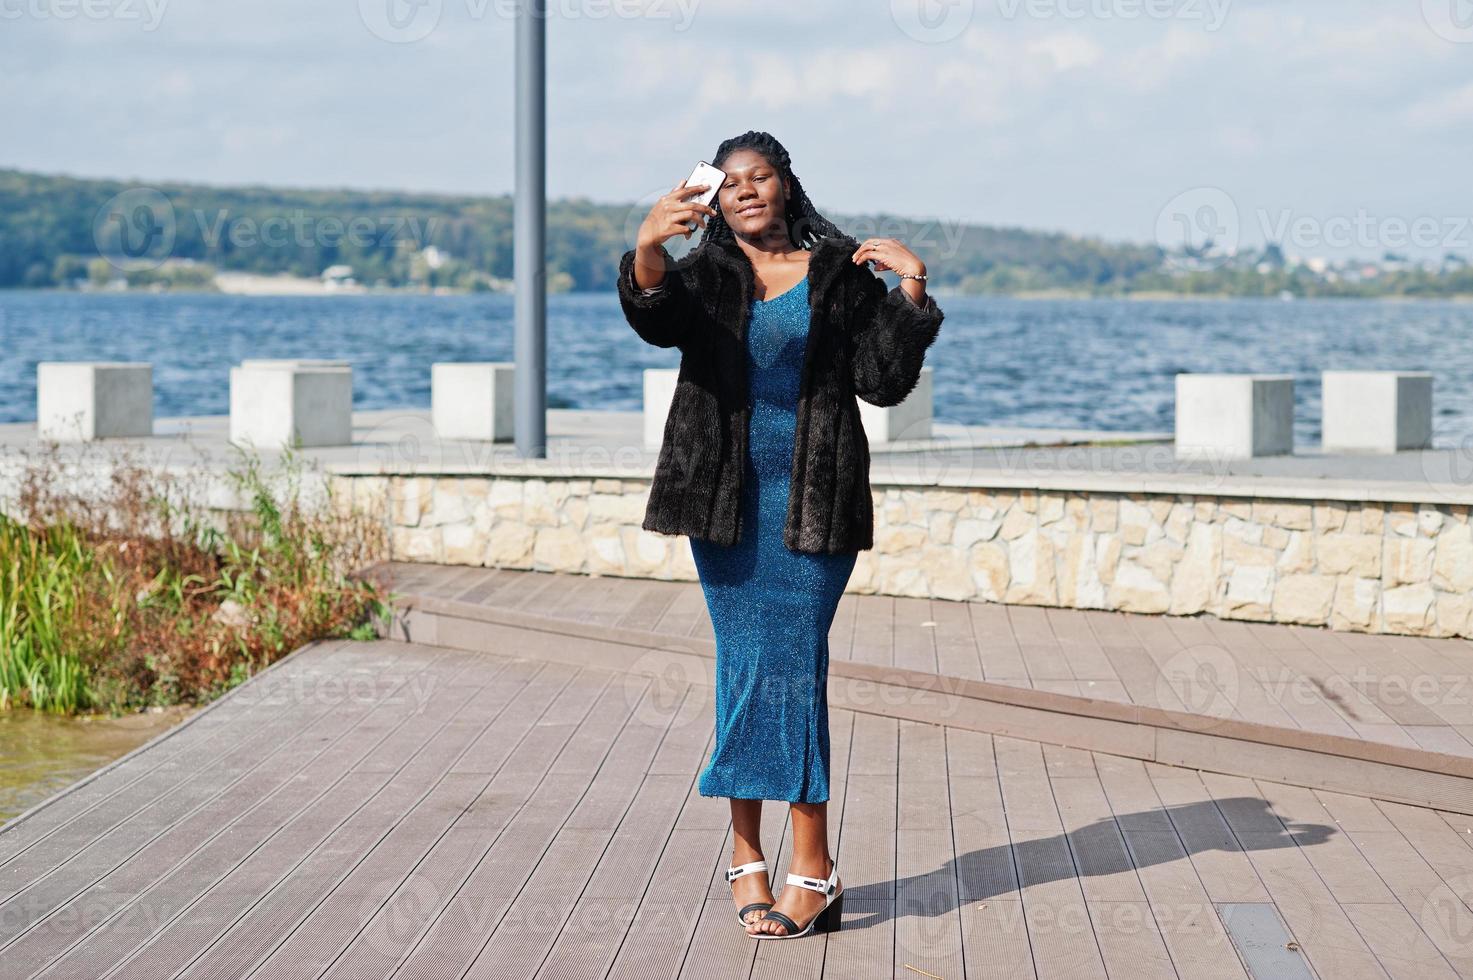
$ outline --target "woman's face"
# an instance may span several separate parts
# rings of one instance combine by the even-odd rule
[[[750,239],[763,238],[765,232],[776,225],[786,237],[785,218],[785,203],[787,191],[777,170],[758,152],[747,148],[731,152],[719,166],[728,175],[718,194],[719,208],[727,223],[735,233]]]

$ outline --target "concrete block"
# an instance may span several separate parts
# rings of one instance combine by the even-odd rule
[[[1293,449],[1293,379],[1291,375],[1251,374],[1202,374],[1176,375],[1176,393],[1175,452],[1180,457],[1242,458],[1290,453]]]
[[[514,440],[514,362],[442,362],[432,364],[432,422],[439,438],[491,441]]]
[[[661,446],[665,423],[671,406],[678,377],[678,369],[645,369],[643,373],[643,438],[645,449],[656,452]]]
[[[300,448],[351,445],[352,375],[350,366],[313,366],[308,362],[255,360],[230,369],[230,442],[274,451],[288,445]]]
[[[1323,371],[1322,376],[1322,444],[1325,451],[1389,453],[1430,448],[1432,440],[1432,375],[1428,372],[1368,371]]]
[[[861,419],[868,441],[872,445],[900,440],[927,439],[931,438],[931,423],[934,416],[933,405],[933,367],[922,367],[917,385],[899,405],[880,407],[857,398]]]
[[[277,367],[316,368],[351,367],[351,362],[346,359],[295,358],[243,359],[240,366],[246,368],[268,368]]]
[[[89,441],[102,438],[139,437],[153,435],[153,397],[151,364],[142,362],[62,362],[48,361],[37,364],[37,427],[40,438],[61,441]]]

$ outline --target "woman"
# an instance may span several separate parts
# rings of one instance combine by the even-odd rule
[[[691,200],[707,187],[678,185],[654,204],[621,264],[618,289],[630,325],[649,344],[681,348],[681,364],[642,527],[664,534],[687,534],[716,636],[716,741],[698,791],[730,798],[735,849],[727,875],[742,924],[754,939],[790,938],[839,928],[843,887],[828,848],[829,730],[827,706],[828,630],[860,550],[873,547],[873,508],[868,478],[869,451],[854,396],[878,405],[897,405],[914,387],[943,315],[925,289],[926,265],[894,238],[852,239],[816,212],[776,138],[752,131],[721,143],[712,163],[727,174],[712,208]],[[764,798],[790,802],[794,853],[786,887],[774,903],[761,846],[760,818]],[[697,248],[675,263],[663,244],[676,235],[692,235],[691,223],[705,231]],[[892,290],[866,266],[902,277]]]

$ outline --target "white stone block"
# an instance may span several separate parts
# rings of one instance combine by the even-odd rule
[[[87,441],[103,438],[151,436],[153,431],[153,397],[151,364],[138,362],[39,362],[37,366],[37,427],[40,438],[61,441]]]
[[[1382,453],[1430,448],[1432,439],[1432,374],[1427,372],[1365,371],[1323,371],[1322,376],[1322,444],[1325,451],[1373,452]]]
[[[437,434],[442,439],[501,441],[514,439],[514,362],[442,362],[432,364],[432,421]]]
[[[1290,453],[1293,448],[1293,379],[1291,375],[1215,374],[1176,375],[1175,450],[1178,456],[1226,458],[1240,458]]]
[[[352,375],[350,366],[310,366],[310,362],[255,360],[230,369],[230,442],[274,451],[288,445],[300,448],[351,445]]]
[[[931,435],[931,424],[933,417],[933,367],[922,367],[916,386],[901,403],[893,406],[877,406],[858,398],[861,421],[870,444],[916,439],[929,439]]]
[[[645,369],[643,373],[643,437],[645,449],[656,452],[662,444],[664,427],[672,403],[678,377],[678,369]]]
[[[282,367],[305,368],[318,368],[351,367],[351,361],[343,359],[296,358],[282,358],[278,359],[243,359],[240,366],[246,368],[265,368]]]

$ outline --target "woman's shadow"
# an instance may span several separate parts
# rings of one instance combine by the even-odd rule
[[[1242,852],[1314,846],[1328,840],[1337,830],[1327,825],[1282,822],[1265,800],[1240,797],[1163,807],[1100,820],[1065,833],[974,850],[945,863],[933,871],[844,889],[850,903],[867,913],[845,921],[845,928],[877,925],[899,915],[930,917],[944,915],[966,904],[1015,893],[1019,888],[1057,881],[1109,876],[1185,859],[1194,854],[1213,851]],[[1222,815],[1231,812],[1237,825],[1255,828],[1251,833],[1233,834]]]

